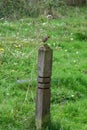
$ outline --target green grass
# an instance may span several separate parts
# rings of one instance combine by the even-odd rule
[[[41,40],[46,34],[50,35],[50,39],[47,43],[53,50],[53,67],[52,76],[51,99],[51,122],[52,130],[87,130],[87,15],[87,11],[86,6],[82,8],[78,8],[77,13],[75,8],[67,9],[66,14],[63,18],[58,19],[48,20],[40,17],[36,19],[31,18],[21,19],[17,21],[10,22],[5,20],[0,20],[0,130],[35,130],[35,108],[37,81],[36,83],[37,75],[37,56],[38,48],[42,45]]]

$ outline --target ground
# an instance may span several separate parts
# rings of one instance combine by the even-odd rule
[[[28,18],[12,21],[1,19],[0,22],[0,81],[0,130],[35,130],[35,105],[36,101],[37,75],[37,57],[38,49],[42,44],[42,38],[49,34],[50,38],[47,43],[53,50],[53,61],[52,74],[51,97],[51,122],[52,130],[87,130],[87,10],[85,6],[80,8],[70,8],[66,10],[64,16],[57,19],[51,19],[49,20],[44,17],[40,16],[39,18]],[[64,11],[60,14],[63,15]]]

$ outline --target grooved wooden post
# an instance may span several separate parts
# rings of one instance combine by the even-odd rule
[[[38,81],[37,94],[36,109],[36,130],[41,130],[45,128],[48,124],[50,121],[50,98],[51,94],[50,89],[51,85],[51,81],[52,65],[52,58],[53,52],[48,45],[44,44],[46,45],[43,45],[43,46],[39,48],[38,53]]]

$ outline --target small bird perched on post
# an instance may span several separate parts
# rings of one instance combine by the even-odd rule
[[[51,37],[49,36],[45,36],[42,41],[44,43],[46,43],[49,38]]]

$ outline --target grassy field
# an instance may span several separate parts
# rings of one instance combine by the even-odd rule
[[[80,8],[75,8],[67,9],[64,16],[58,19],[47,20],[45,17],[41,16],[37,19],[31,18],[22,19],[14,21],[9,21],[2,19],[0,21],[0,130],[35,130],[35,106],[36,96],[37,80],[36,82],[37,76],[37,56],[38,48],[42,45],[41,39],[46,35],[50,35],[50,38],[47,43],[53,50],[53,68],[52,75],[51,98],[51,110],[52,130],[87,130],[87,7]]]

